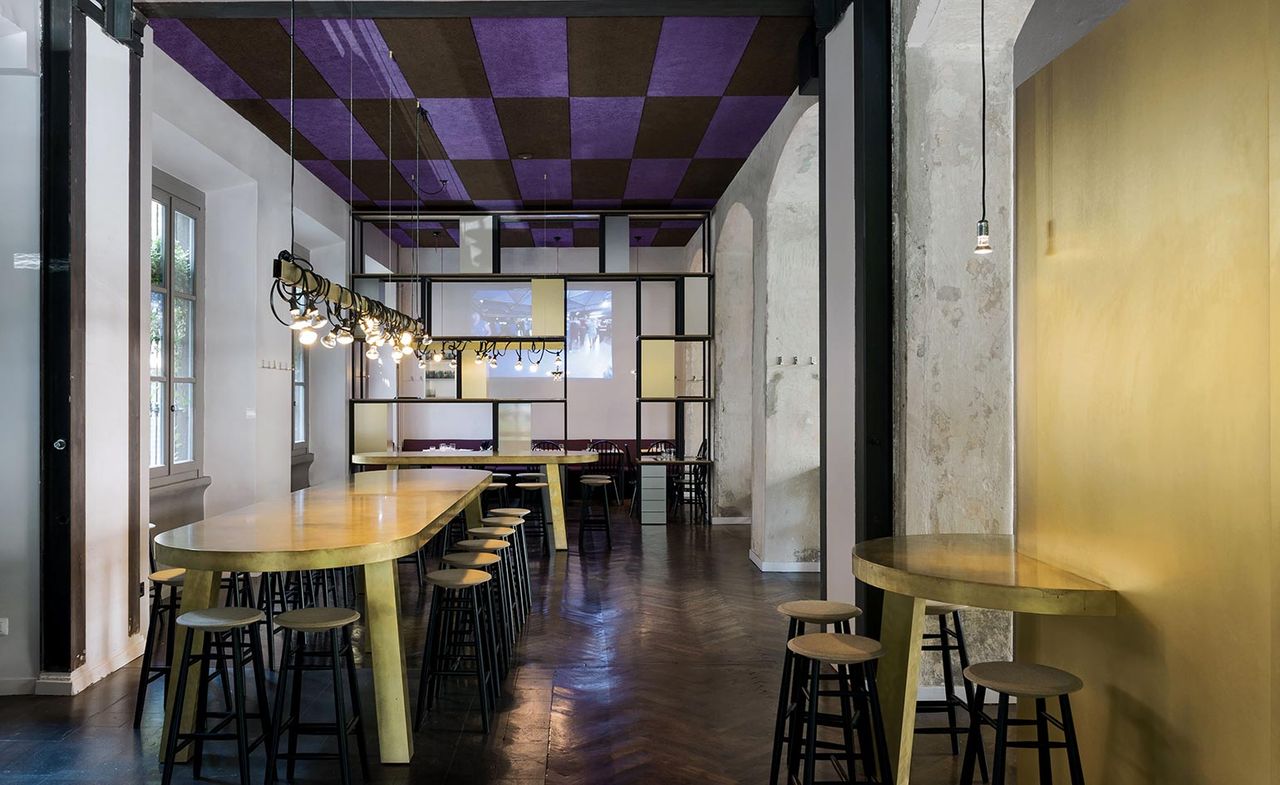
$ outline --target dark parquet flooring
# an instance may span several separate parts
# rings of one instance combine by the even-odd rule
[[[443,703],[416,738],[416,758],[409,766],[373,766],[372,782],[446,785],[508,785],[542,783],[661,783],[662,785],[766,782],[785,624],[773,607],[789,599],[818,596],[818,577],[813,574],[760,574],[748,560],[749,527],[682,525],[641,527],[629,521],[617,524],[613,551],[576,552],[576,531],[570,531],[575,550],[535,562],[535,605],[493,731],[484,737],[470,687],[459,683],[445,690]],[[159,783],[156,751],[161,725],[160,684],[154,685],[141,732],[130,728],[137,669],[136,662],[73,698],[0,697],[0,783],[13,784]],[[913,783],[955,783],[959,761],[950,756],[944,736],[919,737]],[[403,566],[402,581],[411,687],[415,687],[426,616],[411,566]],[[232,747],[209,745],[203,782],[237,782]],[[299,763],[297,783],[337,783],[334,762]],[[328,686],[308,690],[303,713],[328,720],[332,708]],[[361,670],[366,718],[374,722],[368,669]],[[255,782],[264,773],[262,750],[253,753]],[[191,782],[190,768],[180,766],[174,782]]]

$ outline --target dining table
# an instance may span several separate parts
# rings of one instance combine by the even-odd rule
[[[409,466],[454,466],[465,465],[498,467],[539,466],[546,478],[547,486],[544,495],[544,505],[550,516],[552,545],[555,550],[568,551],[564,497],[565,480],[564,469],[565,465],[581,465],[599,461],[598,453],[588,450],[517,450],[503,451],[430,448],[425,450],[395,450],[379,452],[360,452],[352,455],[351,463],[362,466],[381,466],[390,469]],[[468,525],[473,526],[471,518],[479,516],[480,507],[478,500],[468,512]]]
[[[917,695],[926,600],[977,608],[1046,615],[1091,616],[1115,616],[1118,594],[1112,589],[1019,551],[1015,536],[976,534],[926,534],[878,538],[854,545],[851,565],[856,579],[884,591],[879,639],[885,652],[876,667],[876,684],[881,704],[893,780],[901,785],[909,783],[915,728]]]
[[[385,763],[409,763],[414,751],[404,643],[400,622],[399,584],[396,566],[398,558],[415,553],[478,499],[491,480],[490,472],[476,469],[432,469],[400,472],[380,471],[363,472],[169,530],[155,537],[155,557],[160,564],[186,569],[180,614],[206,609],[219,603],[223,573],[286,572],[358,567],[363,575],[365,640],[371,658],[380,758]],[[195,713],[199,663],[192,663],[181,717],[173,717],[174,689],[166,697],[164,739],[172,722],[180,722],[184,731],[191,729]],[[201,651],[204,634],[178,625],[170,673],[179,673],[186,636],[193,634],[192,651]]]

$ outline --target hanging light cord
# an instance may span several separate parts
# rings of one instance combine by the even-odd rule
[[[289,81],[290,89],[289,112],[290,194],[290,254],[296,246],[295,224],[294,213],[296,168],[295,145],[295,99],[296,89],[295,85],[296,21],[296,0],[290,0],[290,30]]]
[[[981,202],[982,210],[981,221],[987,221],[986,201],[987,185],[987,146],[986,142],[987,130],[986,114],[987,110],[987,93],[985,63],[985,0],[980,0],[980,57],[982,86],[981,107],[982,185]]]

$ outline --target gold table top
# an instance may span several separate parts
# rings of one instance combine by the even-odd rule
[[[858,543],[853,550],[853,573],[863,582],[898,594],[975,607],[1037,614],[1111,616],[1117,611],[1115,590],[1018,552],[1013,536],[968,534],[902,535]]]
[[[491,450],[476,451],[460,450],[426,450],[422,451],[393,451],[356,453],[352,455],[352,463],[359,465],[489,465],[576,464],[592,463],[599,460],[598,453],[590,451],[535,451],[512,453],[496,453]]]
[[[156,559],[163,564],[200,570],[225,571],[285,571],[361,565],[390,560],[415,552],[483,492],[490,482],[490,472],[471,469],[437,469],[433,470],[361,472],[348,479],[301,490],[282,498],[265,501],[164,532],[155,538]]]

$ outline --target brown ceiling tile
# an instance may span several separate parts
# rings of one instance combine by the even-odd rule
[[[726,90],[726,95],[788,95],[796,88],[799,40],[811,24],[810,19],[798,17],[762,17],[755,28],[745,51]]]
[[[390,180],[390,200],[412,200],[414,196],[412,188],[398,170],[392,170],[388,176],[388,161],[359,160],[350,162],[352,169],[352,179],[355,186],[372,200],[379,201],[387,200],[389,180]]]
[[[630,167],[630,160],[626,159],[617,160],[609,159],[580,159],[572,161],[572,190],[576,199],[620,199],[624,193]]]
[[[501,247],[534,247],[532,232],[528,229],[523,229],[503,228],[500,232],[500,241]]]
[[[406,53],[396,60],[414,96],[425,98],[489,97],[491,92],[470,19],[465,18],[378,19],[377,26],[388,46],[394,51]]]
[[[508,159],[495,159],[493,160],[456,160],[452,162],[464,188],[472,200],[488,201],[497,200],[516,200],[520,199],[515,174]]]
[[[655,235],[651,244],[654,246],[671,247],[683,247],[687,245],[697,230],[695,229],[660,229]]]
[[[634,158],[688,158],[695,154],[719,102],[719,97],[651,97],[646,98],[635,145]]]
[[[274,18],[265,19],[186,19],[184,23],[264,99],[288,98],[290,94],[289,67],[290,40],[287,30]],[[336,94],[300,49],[295,59],[296,98],[333,98]]]
[[[569,102],[567,98],[496,98],[494,104],[506,143],[511,155],[527,153],[536,159],[566,159],[570,157]]]
[[[641,96],[646,94],[662,24],[662,17],[584,17],[568,19],[569,95],[605,97]]]
[[[721,196],[745,161],[744,159],[696,159],[691,162],[675,195],[676,199],[693,199],[702,198],[717,199]]]
[[[392,101],[388,115],[388,102],[384,99],[357,99],[350,102],[355,118],[384,154],[396,160],[414,160],[416,149],[420,151],[418,157],[424,160],[445,160],[447,156],[430,123],[423,119],[419,121],[414,114],[416,101],[412,99]],[[415,148],[415,134],[419,135]],[[388,127],[392,132],[388,140]]]
[[[282,149],[287,152],[289,148],[289,121],[266,101],[258,99],[227,99],[226,103]],[[318,160],[326,158],[317,148],[300,133],[295,132],[294,137],[295,157],[299,160]]]
[[[573,234],[573,246],[581,248],[599,247],[600,243],[600,233],[598,228],[576,228],[572,230]]]

